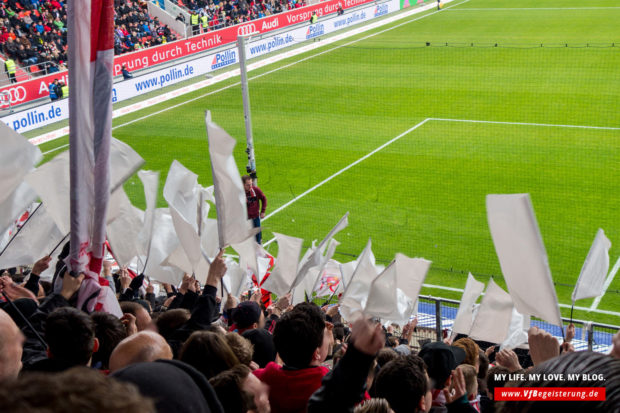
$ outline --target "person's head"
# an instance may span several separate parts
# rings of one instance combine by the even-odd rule
[[[150,398],[142,396],[135,386],[127,383],[122,383],[112,378],[107,377],[99,372],[85,367],[75,367],[60,373],[51,375],[42,373],[29,373],[18,379],[0,386],[0,411],[16,413],[28,413],[35,412],[58,413],[88,411],[94,413],[121,412],[150,413],[155,412],[154,403]]]
[[[93,353],[97,351],[99,345],[98,340],[95,336],[94,322],[87,314],[73,307],[62,307],[52,312],[47,316],[45,324],[45,340],[48,345],[48,354],[49,358],[61,361],[71,365],[88,365],[91,359]]]
[[[245,191],[250,191],[250,190],[252,186],[252,178],[248,175],[243,175],[242,177],[242,181]]]
[[[112,374],[113,377],[121,381],[135,384],[143,395],[154,398],[156,405],[156,412],[161,413],[202,413],[218,411],[224,411],[212,387],[201,373],[191,366],[177,360],[159,360],[154,362],[139,363],[128,366]]]
[[[367,400],[362,403],[355,408],[354,413],[391,413],[395,412],[390,408],[388,401],[382,398],[374,398]]]
[[[479,360],[479,347],[472,339],[468,338],[462,338],[451,344],[455,347],[458,347],[464,350],[466,355],[465,359],[463,361],[464,364],[468,364],[474,366],[478,372]]]
[[[249,366],[252,361],[254,350],[252,343],[247,339],[237,333],[231,332],[225,335],[224,338],[227,343],[231,349],[238,359],[240,363],[244,365]]]
[[[332,331],[333,337],[334,337],[334,341],[337,342],[342,343],[344,339],[345,335],[344,325],[341,323],[334,323],[334,327]]]
[[[507,381],[508,375],[510,374],[510,370],[508,368],[501,366],[494,366],[489,369],[486,379],[487,395],[492,401],[494,398],[494,394],[495,388],[500,387],[504,387]]]
[[[164,338],[157,333],[150,331],[143,331],[126,338],[119,343],[113,351],[110,357],[109,365],[111,373],[132,364],[154,361],[160,359],[172,359],[172,350]]]
[[[24,336],[11,317],[4,311],[0,309],[0,383],[3,384],[8,381],[16,378],[22,367],[21,361],[23,348]]]
[[[458,365],[462,363],[466,356],[465,351],[458,347],[448,345],[442,342],[431,342],[424,345],[418,354],[424,361],[427,367],[428,374],[435,389],[443,389],[452,372]]]
[[[164,312],[159,315],[154,321],[158,331],[164,338],[169,339],[171,338],[173,333],[190,319],[191,313],[186,309],[182,309],[172,309]]]
[[[219,399],[223,406],[226,413],[247,412],[266,413],[270,413],[270,406],[268,396],[268,386],[260,381],[257,377],[252,374],[249,367],[240,364],[228,370],[222,372],[208,381],[214,388]]]
[[[469,364],[461,364],[456,368],[462,371],[465,380],[467,395],[470,400],[477,398],[478,388],[477,373],[475,367]]]
[[[385,348],[385,347],[380,350],[379,351],[376,358],[377,364],[378,364],[380,368],[384,366],[389,362],[401,356],[393,349],[391,348]]]
[[[508,387],[537,387],[539,392],[543,391],[547,388],[572,388],[583,388],[582,398],[576,401],[558,400],[500,402],[496,408],[496,412],[505,413],[521,412],[528,413],[568,412],[618,412],[620,404],[620,359],[599,353],[588,351],[580,351],[566,354],[546,361],[536,366],[529,371],[529,379],[540,373],[541,380],[528,380],[521,382],[509,382]],[[586,400],[593,387],[605,389],[605,400],[594,401]],[[572,381],[565,380],[570,375],[576,375],[580,379]],[[545,380],[545,376],[555,378]]]
[[[424,368],[424,362],[418,356],[409,356],[405,357],[400,357],[389,362],[381,368],[375,379],[375,396],[381,398],[385,398],[395,413],[427,412],[430,408],[432,400],[432,396],[430,390],[429,380]]]
[[[124,301],[120,303],[122,312],[131,314],[136,317],[136,326],[138,329],[138,331],[143,331],[150,327],[152,322],[151,317],[147,310],[143,306],[136,302]]]
[[[99,363],[101,364],[100,369],[108,369],[110,356],[115,347],[124,339],[127,337],[127,332],[122,322],[116,317],[110,314],[102,312],[96,312],[91,315],[95,328],[95,336],[99,342],[99,348],[97,352],[93,354],[93,366],[95,366]]]
[[[262,328],[265,323],[264,315],[259,305],[254,301],[245,301],[240,303],[232,312],[232,318],[240,332],[250,329]]]
[[[180,360],[192,366],[204,374],[207,380],[223,371],[231,368],[239,363],[239,361],[228,345],[225,339],[220,335],[216,333],[204,331],[196,331],[190,336],[181,349],[179,356]]]
[[[324,339],[326,329],[325,324],[324,314],[316,305],[309,303],[300,303],[294,307],[294,309],[284,314],[276,324],[273,335],[273,339],[275,346],[277,352],[286,365],[295,368],[305,368],[313,365],[317,365],[321,359],[325,344]]]

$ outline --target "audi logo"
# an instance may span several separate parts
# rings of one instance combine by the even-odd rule
[[[27,93],[26,89],[22,86],[16,86],[18,87],[11,88],[5,91],[5,92],[9,93],[10,97],[11,104],[16,103],[23,102],[26,98],[27,97]]]
[[[250,23],[250,24],[243,25],[238,28],[237,33],[238,36],[248,36],[256,32],[256,27],[254,23]]]

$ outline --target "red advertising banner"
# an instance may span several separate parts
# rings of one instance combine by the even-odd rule
[[[255,20],[238,25],[228,27],[174,42],[121,55],[115,56],[113,75],[116,76],[120,74],[122,64],[126,65],[129,71],[135,71],[217,47],[236,42],[238,35],[248,35],[252,33],[263,33],[304,22],[309,22],[313,12],[319,17],[334,13],[338,10],[339,5],[346,9],[373,2],[375,0],[331,0]],[[67,72],[63,71],[0,88],[0,92],[9,91],[12,105],[17,105],[49,96],[48,85],[55,79],[63,80],[68,85]]]

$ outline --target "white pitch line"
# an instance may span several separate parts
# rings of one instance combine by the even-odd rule
[[[410,133],[426,123],[429,119],[427,118],[414,126],[383,144],[367,154],[348,165],[312,187],[281,206],[265,217],[262,221],[266,221],[267,219],[281,211],[297,201],[333,179],[366,159]]]
[[[50,153],[52,153],[60,149],[62,149],[69,146],[69,144],[65,144],[50,150],[42,153],[42,155],[46,155]]]
[[[605,281],[603,290],[603,294],[595,298],[595,299],[590,308],[590,311],[596,310],[599,304],[606,292],[614,278],[616,274],[620,268],[620,257],[619,257]]]
[[[474,123],[492,124],[513,125],[529,126],[550,127],[575,128],[580,129],[612,130],[620,130],[620,127],[595,126],[579,125],[548,124],[540,123],[513,122],[499,121],[473,120],[461,119],[439,118],[431,118],[428,120],[439,121],[453,122]]]
[[[308,53],[308,50],[313,50],[361,33],[407,18],[413,15],[427,11],[431,9],[415,8],[401,14],[392,16],[384,21],[372,22],[365,26],[355,27],[342,33],[333,36],[320,43],[303,46],[293,52],[300,51],[296,54]],[[447,10],[470,1],[471,0],[466,0],[449,6],[441,10],[436,10],[422,16],[406,21],[385,29],[335,47],[323,51],[279,67],[261,74],[249,78],[248,80],[254,80],[267,75],[303,62],[350,45],[384,33],[433,15],[441,11]],[[126,126],[176,108],[233,87],[240,85],[240,81],[180,103],[146,115],[119,125],[112,127],[112,130]],[[290,57],[286,52],[276,56],[276,60],[268,62],[271,58],[266,58],[257,62],[250,64],[249,71],[262,67]],[[181,95],[176,95],[170,99],[162,100],[159,104],[171,99],[176,98]],[[135,112],[134,111],[123,113],[123,115]],[[240,69],[235,69],[231,72],[238,72]],[[46,152],[51,153],[57,149]]]

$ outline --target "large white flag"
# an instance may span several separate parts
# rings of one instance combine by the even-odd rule
[[[506,339],[512,318],[513,310],[514,305],[510,295],[507,293],[491,279],[488,285],[470,330],[469,335],[472,339],[487,341],[493,343],[501,343]]]
[[[323,271],[320,275],[320,281],[318,286],[316,289],[317,297],[332,296],[337,294],[343,291],[341,279],[340,263],[338,261],[331,259],[325,264]]]
[[[611,247],[611,243],[602,229],[599,229],[583,265],[578,279],[572,294],[572,303],[580,299],[597,297],[603,294],[604,290],[605,279],[609,269],[609,250]]]
[[[0,121],[0,234],[4,233],[13,223],[30,205],[36,198],[36,193],[22,182],[26,175],[42,157],[40,150],[23,137]]]
[[[356,268],[340,299],[340,311],[344,318],[349,321],[354,321],[355,313],[361,313],[366,305],[372,282],[377,276],[377,270],[375,266],[375,258],[371,249],[371,241],[370,239],[358,259]]]
[[[409,317],[414,310],[413,306],[415,300],[407,296],[402,289],[398,288],[399,269],[395,260],[387,267],[372,281],[367,301],[365,305],[364,313],[381,319],[404,323],[408,322]]]
[[[207,130],[214,187],[214,195],[216,202],[219,242],[220,249],[233,244],[240,244],[257,233],[258,229],[253,228],[252,221],[248,219],[245,191],[241,179],[233,154],[236,141],[210,119],[208,111],[205,118]]]
[[[301,283],[307,275],[310,268],[320,266],[322,262],[322,257],[327,247],[328,242],[338,233],[342,230],[347,227],[348,223],[348,211],[328,233],[322,241],[318,245],[316,248],[314,246],[304,256],[300,262],[298,272],[295,280],[293,283],[292,287],[295,287]]]
[[[512,194],[508,195],[487,195],[486,202],[489,227],[507,286],[515,306],[521,314],[536,316],[554,325],[561,326],[562,322],[557,298],[552,279],[546,252],[530,199],[529,194]]]
[[[302,247],[303,240],[300,238],[293,237],[277,233],[273,233],[278,243],[278,254],[275,266],[269,277],[265,281],[262,287],[266,290],[282,296],[289,292],[296,276],[299,257]]]
[[[453,334],[469,334],[473,319],[473,312],[476,301],[484,289],[484,283],[477,281],[469,272],[465,288],[463,292],[457,314],[454,321],[452,329]]]
[[[51,253],[54,248],[61,242],[64,236],[55,224],[47,212],[44,204],[40,204],[31,212],[26,224],[16,233],[0,256],[0,268],[8,268],[23,265],[31,265],[41,258]]]
[[[176,234],[170,213],[168,208],[157,208],[155,211],[155,220],[152,238],[151,247],[148,254],[148,258],[144,272],[148,276],[163,283],[168,283],[173,285],[177,285],[182,281],[183,273],[180,269],[162,264],[166,259],[180,245]]]
[[[431,261],[421,258],[410,258],[398,252],[395,257],[395,262],[397,278],[397,287],[402,290],[405,295],[415,302],[417,299],[431,264]]]
[[[128,266],[133,259],[140,254],[138,238],[138,234],[144,226],[142,218],[137,212],[129,200],[123,188],[120,187],[112,193],[110,198],[107,231],[107,238],[115,258],[119,266]]]
[[[169,170],[164,189],[164,197],[168,203],[176,232],[180,242],[191,265],[191,273],[198,273],[200,267],[208,269],[208,263],[200,263],[206,259],[202,253],[200,236],[203,228],[203,211],[209,207],[202,199],[202,189],[197,183],[197,175],[186,168],[179,162],[174,160]]]

